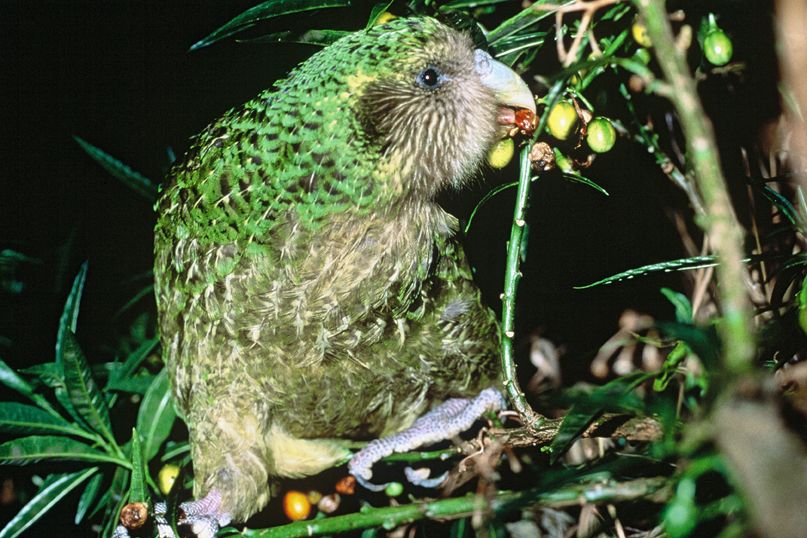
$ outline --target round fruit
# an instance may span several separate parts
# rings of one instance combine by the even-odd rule
[[[487,161],[490,166],[497,169],[503,168],[512,160],[514,153],[514,144],[513,139],[508,137],[497,142],[489,151],[487,157]]]
[[[577,123],[578,118],[577,113],[573,104],[567,101],[559,101],[554,105],[550,111],[547,124],[548,131],[554,137],[559,140],[566,140],[574,129]]]
[[[385,494],[390,497],[397,497],[403,493],[403,485],[399,482],[391,482],[386,485]]]
[[[180,469],[177,465],[171,464],[166,464],[158,471],[158,485],[161,492],[166,495],[170,492],[177,477],[178,477]]]
[[[649,64],[652,58],[650,53],[647,49],[642,47],[637,49],[634,53],[633,58],[645,65]]]
[[[283,507],[285,515],[292,521],[297,521],[306,519],[310,515],[311,509],[311,504],[306,494],[298,491],[290,491],[285,494],[283,501]]]
[[[631,33],[633,38],[639,45],[643,47],[648,48],[652,46],[652,42],[648,34],[646,26],[642,23],[637,20],[633,24],[631,28]]]
[[[712,64],[716,66],[722,66],[726,64],[731,60],[733,52],[733,45],[731,40],[720,28],[709,32],[704,40],[704,53],[707,60]]]
[[[597,153],[604,153],[610,151],[616,143],[616,132],[611,122],[607,118],[599,117],[594,119],[588,124],[586,141],[591,150]]]

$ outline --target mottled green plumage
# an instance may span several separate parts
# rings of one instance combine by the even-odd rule
[[[214,487],[223,494],[223,511],[242,521],[267,503],[271,478],[315,473],[345,456],[334,443],[299,439],[365,438],[400,430],[435,403],[449,396],[470,395],[494,382],[497,368],[498,329],[491,311],[484,307],[456,236],[457,222],[433,201],[440,190],[459,186],[475,171],[496,134],[498,101],[474,72],[474,48],[469,38],[430,19],[402,19],[349,36],[311,57],[276,87],[221,118],[199,136],[184,163],[175,169],[158,205],[155,276],[163,345],[176,402],[189,427],[198,496]],[[415,81],[428,66],[437,66],[448,82],[433,91]]]

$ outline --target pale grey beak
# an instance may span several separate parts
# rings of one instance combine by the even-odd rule
[[[528,109],[534,113],[536,112],[536,106],[534,98],[527,85],[520,76],[506,65],[492,58],[487,52],[477,49],[475,53],[475,68],[483,84],[491,90],[497,98],[500,104],[508,107]]]

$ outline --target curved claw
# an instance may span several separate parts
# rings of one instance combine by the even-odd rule
[[[431,489],[436,489],[443,485],[448,477],[449,473],[445,472],[433,478],[429,478],[430,474],[430,469],[426,468],[413,469],[412,467],[406,467],[404,470],[404,474],[409,482],[416,486]]]

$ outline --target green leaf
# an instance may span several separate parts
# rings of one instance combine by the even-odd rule
[[[0,532],[0,538],[14,538],[22,533],[37,521],[62,499],[89,477],[98,471],[98,467],[94,467],[66,474],[49,476],[41,488],[31,499]]]
[[[164,453],[161,458],[161,462],[166,462],[180,455],[190,453],[190,445],[186,440],[181,442],[169,442]]]
[[[31,385],[21,377],[0,358],[0,383],[24,396],[32,401],[52,415],[57,417],[61,416],[59,414],[42,395],[36,393]]]
[[[606,196],[609,196],[609,192],[592,180],[585,177],[578,173],[571,171],[563,171],[562,177],[567,180],[580,183],[588,186]]]
[[[579,286],[575,286],[574,289],[585,289],[601,285],[606,285],[657,272],[665,272],[691,270],[708,267],[712,267],[718,265],[716,257],[711,255],[706,256],[698,256],[687,258],[674,260],[647,265],[632,269],[616,274],[590,284]],[[751,261],[748,257],[744,262]]]
[[[81,298],[86,280],[88,266],[88,262],[84,261],[77,275],[74,280],[71,290],[67,297],[59,323],[59,328],[57,333],[56,346],[55,350],[56,352],[55,359],[57,364],[61,365],[62,348],[65,335],[67,332],[74,333],[76,332]]]
[[[68,331],[63,338],[61,361],[64,371],[65,385],[70,402],[75,409],[89,426],[114,444],[114,437],[111,430],[111,425],[107,405],[103,395],[95,381],[86,359],[73,333]]]
[[[97,473],[88,483],[79,500],[74,520],[76,525],[80,524],[86,515],[88,510],[100,491],[103,475]]]
[[[47,362],[34,365],[28,368],[20,369],[20,372],[27,375],[36,376],[41,383],[51,388],[59,387],[64,385],[61,367],[54,362]]]
[[[633,390],[643,382],[653,377],[653,373],[635,372],[614,380],[593,390],[590,394],[574,403],[564,418],[558,431],[550,446],[551,453],[549,462],[553,463],[568,450],[571,445],[601,413],[608,410],[618,412],[623,411],[636,412],[641,410],[641,401],[633,394]]]
[[[33,406],[12,402],[0,402],[0,432],[15,434],[61,434],[87,436],[86,432],[60,417],[53,415]]]
[[[543,31],[539,32],[531,32],[523,34],[519,34],[500,40],[492,50],[495,57],[500,58],[511,54],[529,49],[536,49],[542,47],[545,43],[548,32]]]
[[[475,206],[468,219],[464,228],[464,233],[467,235],[473,221],[479,209],[488,201],[505,190],[518,186],[518,182],[511,182],[496,187],[485,194]]]
[[[692,352],[700,358],[704,365],[706,372],[715,371],[719,366],[718,361],[720,353],[720,341],[714,326],[702,327],[695,326],[691,324],[679,323],[658,323],[658,327],[662,332],[671,337],[682,341],[686,344]]]
[[[77,136],[73,136],[74,139],[88,155],[107,171],[110,175],[119,180],[125,185],[150,202],[155,201],[158,193],[157,188],[153,182],[117,159],[108,154],[101,149],[89,143],[83,139]]]
[[[146,470],[144,466],[143,454],[140,439],[137,429],[132,428],[131,459],[132,471],[129,492],[128,502],[148,502],[148,492],[146,482]]]
[[[245,11],[190,47],[190,51],[194,51],[212,44],[254,26],[259,22],[283,15],[324,8],[345,7],[350,5],[349,0],[268,0]]]
[[[110,391],[116,391],[144,395],[151,385],[156,376],[148,374],[150,375],[140,375],[111,382],[106,385],[105,390]]]
[[[389,0],[384,2],[379,2],[374,5],[372,9],[366,25],[364,29],[369,29],[373,27],[376,23],[378,19],[382,14],[388,10],[390,6],[393,2],[393,0]]]
[[[4,464],[25,465],[43,460],[110,462],[129,467],[129,462],[101,452],[82,442],[63,436],[31,436],[17,439],[0,444],[0,463]]]
[[[170,433],[177,415],[172,404],[167,372],[164,368],[156,377],[144,396],[138,413],[137,424],[137,429],[143,437],[143,453],[146,461],[150,461],[157,453],[160,447]]]
[[[680,323],[693,323],[693,315],[692,306],[686,295],[665,287],[662,287],[660,291],[675,308],[676,321]]]
[[[502,39],[531,26],[536,24],[544,19],[554,16],[554,12],[550,10],[545,10],[539,9],[539,6],[553,3],[548,0],[538,0],[529,7],[520,11],[519,13],[501,23],[498,27],[490,31],[487,35],[488,42],[492,46]],[[574,3],[570,0],[567,0],[556,4],[560,6]]]
[[[119,382],[129,379],[137,370],[143,362],[155,348],[159,342],[159,338],[152,338],[141,343],[126,359],[123,363],[116,365],[108,380],[107,389]]]
[[[274,32],[260,37],[247,39],[242,39],[236,40],[240,43],[251,43],[255,44],[276,43],[285,42],[321,46],[327,46],[333,43],[339,39],[354,32],[347,31],[326,29],[311,29],[304,31],[284,31]]]

